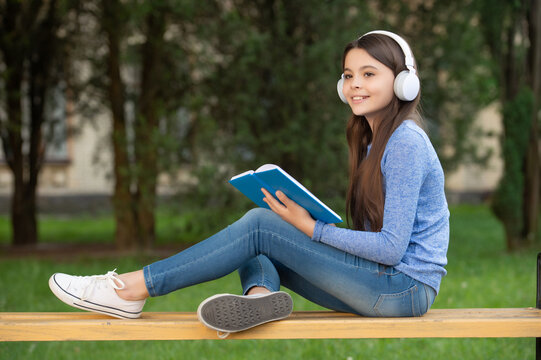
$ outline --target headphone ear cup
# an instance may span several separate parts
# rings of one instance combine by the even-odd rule
[[[396,96],[401,100],[406,101],[410,101],[414,100],[417,96],[419,92],[420,88],[420,83],[419,79],[416,74],[406,70],[404,70],[396,76],[394,83],[394,91]]]
[[[346,104],[348,103],[346,98],[344,94],[343,93],[343,88],[344,80],[342,76],[339,81],[337,83],[337,91],[340,98],[342,102],[346,103]]]

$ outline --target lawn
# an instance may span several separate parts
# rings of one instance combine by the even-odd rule
[[[263,359],[436,359],[529,359],[535,356],[535,339],[382,339],[378,340],[255,340],[233,341],[169,341],[59,342],[0,343],[0,359],[94,359],[98,358],[123,359],[241,359],[253,357]],[[506,253],[502,228],[485,206],[462,205],[451,207],[451,239],[449,253],[448,275],[444,278],[440,292],[433,307],[438,308],[510,307],[535,306],[535,272],[537,248],[510,254]],[[51,260],[30,258],[16,259],[3,258],[0,262],[0,311],[77,311],[61,303],[48,290],[47,279],[54,272],[70,272],[85,275],[104,272],[117,268],[121,271],[137,269],[156,259],[146,256],[99,259],[82,256],[60,260]],[[227,292],[239,293],[238,275],[232,274],[219,280],[199,285],[148,301],[144,311],[194,311],[201,300],[216,293]],[[87,241],[101,237],[110,238],[107,232],[100,236],[89,234],[89,229],[78,235],[76,227],[100,230],[101,224],[112,227],[111,220],[105,218],[60,220],[51,218],[42,220],[42,228],[49,226],[61,232],[62,223],[72,228],[74,241],[80,236]],[[318,307],[293,294],[296,310],[312,310]],[[8,233],[6,218],[0,218],[0,237]],[[95,226],[83,225],[93,221],[97,222]],[[170,219],[165,222],[172,226],[176,223]],[[164,228],[164,233],[175,233]]]
[[[156,218],[156,229],[157,245],[176,243],[192,243],[212,234],[209,229],[216,228],[218,229],[234,221],[242,215],[241,211],[216,214],[216,210],[202,209],[185,210],[179,213],[174,207],[159,209]],[[114,237],[115,226],[113,217],[109,214],[104,213],[96,215],[78,215],[74,216],[42,215],[38,217],[38,235],[40,243],[69,243],[88,244],[111,243]],[[0,245],[8,245],[11,240],[11,226],[9,216],[0,216]]]

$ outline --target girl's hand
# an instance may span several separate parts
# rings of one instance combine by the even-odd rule
[[[263,199],[269,206],[271,210],[278,214],[281,218],[294,226],[310,237],[312,237],[316,222],[307,211],[295,202],[287,197],[283,192],[279,191],[276,192],[276,196],[280,201],[276,200],[265,188],[261,189],[265,196]]]

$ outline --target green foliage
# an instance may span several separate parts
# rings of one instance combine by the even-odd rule
[[[524,175],[522,170],[527,149],[530,126],[531,112],[533,108],[533,96],[531,90],[524,88],[518,94],[515,98],[505,103],[503,110],[503,116],[504,134],[501,141],[504,160],[504,172],[494,196],[492,207],[495,213],[498,217],[505,225],[511,248],[515,245],[513,242],[519,241],[520,234],[524,225],[523,212]]]
[[[530,135],[537,139],[537,134],[531,134],[533,115],[534,94],[525,88],[540,80],[531,78],[536,75],[535,64],[530,60],[534,58],[536,31],[535,15],[531,16],[536,7],[530,8],[534,2],[497,0],[478,0],[476,4],[480,15],[480,28],[492,56],[494,78],[498,80],[498,90],[502,105],[504,136],[501,142],[505,168],[504,173],[494,197],[493,210],[503,223],[506,229],[508,248],[509,250],[526,245],[534,237],[532,233],[536,231],[535,219],[528,220],[524,210],[536,208],[538,199],[532,195],[533,189],[525,187],[535,186],[535,182],[526,181],[537,176],[535,166],[526,166],[526,156]],[[537,145],[533,145],[531,151],[537,153]]]
[[[344,131],[348,113],[336,96],[335,85],[341,71],[340,57],[345,43],[358,36],[358,28],[351,32],[356,19],[348,16],[348,1],[326,2],[236,1],[229,9],[222,9],[222,13],[215,25],[213,48],[216,54],[214,63],[210,66],[201,90],[208,99],[208,114],[198,115],[204,123],[214,122],[210,132],[198,132],[200,163],[206,167],[209,161],[229,165],[222,169],[225,180],[236,173],[257,167],[265,163],[279,164],[323,199],[345,194],[347,170],[346,164],[347,158]],[[199,177],[198,187],[205,182],[214,178]]]
[[[499,94],[506,102],[506,97],[515,96],[511,88],[520,89],[520,84],[524,84],[528,73],[525,63],[528,49],[528,34],[522,31],[527,28],[527,14],[531,3],[524,1],[494,0],[476,0],[472,5],[478,14],[479,29],[484,38],[484,42],[491,55],[491,63],[487,69],[491,70],[497,85]],[[510,72],[514,75],[510,78],[506,72]]]

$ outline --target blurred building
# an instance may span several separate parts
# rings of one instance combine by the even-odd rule
[[[492,104],[480,112],[476,118],[475,122],[475,126],[481,130],[481,133],[490,134],[490,136],[483,136],[479,138],[478,146],[482,147],[482,151],[489,150],[493,151],[485,166],[469,164],[459,166],[457,170],[446,174],[446,189],[448,202],[471,201],[475,202],[485,200],[494,191],[497,186],[503,170],[503,162],[501,158],[500,143],[500,136],[502,132],[502,123],[500,110],[498,104]]]
[[[107,114],[100,114],[91,122],[82,120],[79,116],[64,117],[65,121],[60,121],[45,129],[44,134],[49,139],[46,151],[46,159],[39,176],[38,195],[40,208],[57,208],[60,213],[62,207],[85,210],[94,208],[98,210],[104,207],[109,207],[108,197],[112,190],[112,181],[111,172],[112,160],[108,137],[110,132],[111,122]],[[0,150],[0,213],[8,212],[9,201],[12,188],[12,174],[4,158],[4,154]]]

